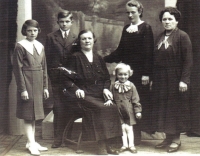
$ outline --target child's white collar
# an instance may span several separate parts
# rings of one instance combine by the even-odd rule
[[[130,90],[131,88],[131,82],[127,80],[125,83],[122,83],[118,81],[115,82],[114,87],[117,91],[118,90],[119,93],[124,93]]]
[[[34,46],[36,50],[39,55],[40,55],[43,49],[43,46],[39,41],[35,40],[31,42],[26,39],[24,39],[18,42],[18,43],[24,47],[29,53],[33,55],[33,52]]]

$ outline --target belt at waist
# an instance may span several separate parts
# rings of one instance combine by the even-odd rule
[[[41,66],[37,67],[22,67],[22,70],[25,71],[38,71],[43,70]]]

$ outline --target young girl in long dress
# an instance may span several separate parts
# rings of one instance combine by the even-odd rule
[[[117,80],[111,87],[113,95],[114,103],[116,103],[116,104],[118,108],[121,121],[122,130],[123,134],[122,138],[123,146],[121,147],[119,152],[123,152],[127,150],[129,150],[133,153],[137,153],[137,151],[134,145],[134,133],[133,126],[131,126],[136,124],[136,118],[140,119],[142,115],[141,116],[142,107],[140,103],[139,102],[139,97],[138,93],[134,84],[127,79],[133,74],[133,72],[130,67],[130,66],[123,63],[119,63],[114,70]],[[108,105],[112,104],[112,100],[108,100],[104,105]]]
[[[24,124],[25,134],[28,140],[26,146],[32,155],[40,155],[40,151],[44,151],[49,150],[45,147],[43,147],[35,141],[35,120],[44,119],[43,101],[43,97],[45,99],[49,98],[47,73],[46,62],[45,54],[43,45],[35,39],[40,31],[40,28],[38,22],[34,20],[28,20],[23,24],[21,32],[27,38],[20,41],[16,44],[13,56],[13,71],[15,76],[17,87],[17,107],[16,116],[20,119],[24,119]]]

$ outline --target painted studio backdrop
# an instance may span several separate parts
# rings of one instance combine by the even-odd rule
[[[43,43],[45,43],[45,38],[48,33],[52,31],[57,30],[57,14],[60,9],[64,9],[68,10],[73,11],[74,19],[74,23],[72,28],[78,34],[80,30],[85,29],[89,29],[88,28],[93,30],[97,38],[97,42],[95,46],[96,50],[100,53],[104,54],[109,52],[115,50],[118,45],[121,35],[122,30],[124,25],[128,23],[129,21],[126,14],[125,5],[128,0],[67,0],[32,0],[33,10],[33,19],[36,19],[40,24],[42,32],[39,36],[39,40]],[[164,1],[156,0],[152,1],[142,0],[141,1],[144,6],[144,14],[142,19],[151,25],[155,35],[162,30],[158,17],[160,9],[164,7]]]
[[[95,51],[102,56],[109,54],[116,49],[120,40],[121,36],[122,30],[125,24],[129,23],[129,20],[126,14],[125,5],[127,0],[75,0],[32,0],[33,10],[33,19],[37,20],[40,24],[42,31],[39,35],[38,40],[45,44],[45,39],[47,34],[58,29],[57,20],[57,13],[62,9],[71,10],[73,13],[74,20],[72,28],[77,34],[84,29],[89,29],[93,30],[97,38],[97,42],[96,42],[94,47]],[[151,25],[155,35],[157,35],[162,29],[158,16],[160,9],[164,7],[164,1],[156,0],[152,1],[142,0],[141,1],[144,6],[144,11],[142,19]],[[114,68],[115,64],[106,64],[111,74]],[[45,106],[50,106],[49,103],[52,103],[50,99],[45,102]]]

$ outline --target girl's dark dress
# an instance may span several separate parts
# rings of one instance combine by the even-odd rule
[[[95,54],[94,53],[93,59],[93,63],[90,63],[84,53],[80,52],[76,52],[70,59],[69,65],[69,69],[74,71],[79,74],[70,82],[66,82],[66,89],[71,91],[74,94],[77,89],[84,90],[85,94],[85,98],[78,100],[81,104],[84,111],[83,130],[83,139],[86,140],[97,140],[95,141],[102,140],[117,137],[122,135],[120,119],[118,113],[116,105],[104,106],[103,89],[110,89],[110,77],[107,69],[105,63],[101,57]]]
[[[21,44],[26,45],[30,44],[28,40],[23,40],[16,44],[15,50],[13,56],[13,71],[15,76],[17,87],[18,92],[17,93],[17,107],[16,116],[21,119],[30,120],[37,120],[42,119],[44,118],[43,97],[43,93],[44,89],[48,89],[47,68],[45,54],[44,49],[42,44],[37,41],[34,42],[33,53],[30,52]],[[22,91],[27,91],[28,93],[29,99],[27,100],[22,100],[21,97],[21,92],[24,92]],[[37,44],[40,48],[40,52],[39,49],[37,52]]]

